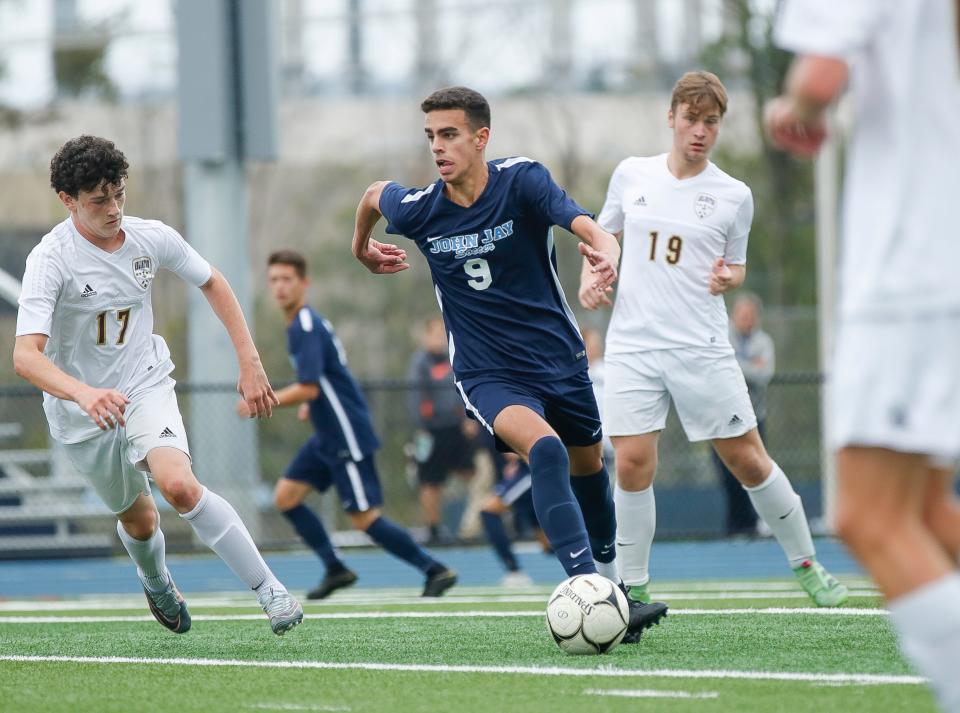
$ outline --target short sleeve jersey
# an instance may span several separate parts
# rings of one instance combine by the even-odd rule
[[[480,197],[467,209],[446,198],[442,179],[423,189],[410,189],[392,182],[383,189],[379,208],[389,222],[387,232],[410,237],[427,259],[448,335],[450,357],[457,380],[502,373],[516,378],[561,379],[587,368],[585,350],[576,320],[565,298],[557,274],[552,225],[569,229],[575,217],[589,214],[564,193],[542,164],[522,156],[488,162],[489,179]]]
[[[125,238],[119,250],[109,254],[80,236],[70,217],[55,227],[28,255],[22,284],[16,328],[16,335],[43,334],[49,338],[44,353],[63,371],[92,387],[115,389],[131,398],[163,381],[174,369],[165,340],[154,332],[150,289],[158,270],[167,269],[198,288],[208,281],[213,271],[210,266],[175,230],[159,221],[128,217],[121,220]],[[44,393],[44,407],[53,438],[65,443],[77,443],[101,433],[98,427],[76,403]]]
[[[310,418],[316,432],[321,457],[331,465],[347,460],[360,461],[377,450],[379,443],[373,429],[367,405],[359,386],[348,369],[345,352],[330,322],[308,306],[303,306],[287,329],[288,351],[296,372],[298,383],[319,385],[319,397],[309,403]]]
[[[751,189],[710,163],[696,176],[682,180],[674,177],[667,167],[667,153],[651,157],[630,157],[615,168],[598,222],[611,233],[623,232],[621,265],[614,308],[606,339],[606,354],[688,347],[714,347],[732,354],[729,341],[728,320],[723,297],[709,293],[709,281],[715,261],[720,258],[733,265],[745,265],[748,237],[753,215]]]
[[[851,135],[846,158],[840,280],[840,315],[847,319],[871,319],[957,310],[960,305],[960,282],[955,275],[955,266],[960,264],[960,240],[957,235],[956,196],[960,181],[960,126],[955,118],[960,107],[960,37],[955,0],[843,0],[806,0],[783,3],[775,30],[775,41],[783,48],[800,53],[844,59],[850,67]]]

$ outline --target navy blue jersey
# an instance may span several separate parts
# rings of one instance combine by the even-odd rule
[[[442,179],[419,191],[390,182],[382,191],[379,208],[388,221],[387,233],[401,234],[415,241],[428,262],[448,334],[452,364],[457,380],[495,373],[509,373],[521,378],[560,379],[586,368],[585,349],[576,321],[565,299],[557,274],[552,225],[568,229],[577,216],[590,215],[555,184],[545,166],[523,156],[488,162],[489,181],[476,202],[466,209],[445,197]]]
[[[320,389],[319,397],[309,403],[310,416],[319,441],[319,454],[330,463],[346,460],[361,461],[379,447],[379,442],[373,430],[367,405],[359,386],[347,368],[345,352],[330,323],[309,306],[303,306],[287,330],[288,350],[300,383],[318,385]]]

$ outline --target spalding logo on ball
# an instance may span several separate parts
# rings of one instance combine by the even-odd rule
[[[549,598],[546,613],[547,627],[559,647],[570,654],[601,654],[610,652],[622,641],[630,617],[625,595],[614,583],[598,574],[585,574],[572,577],[560,583]]]

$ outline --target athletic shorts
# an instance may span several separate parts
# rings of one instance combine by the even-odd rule
[[[469,471],[473,469],[474,446],[463,432],[460,424],[452,426],[428,430],[418,435],[429,440],[424,449],[417,448],[417,471],[419,483],[439,485],[444,483],[451,471]]]
[[[331,463],[321,455],[318,436],[312,436],[301,448],[289,465],[284,477],[308,484],[319,492],[325,492],[332,484],[335,486],[345,512],[361,512],[382,506],[383,502],[381,486],[372,453],[359,461],[347,460]]]
[[[149,471],[146,458],[150,450],[159,447],[173,447],[190,456],[187,437],[174,390],[174,381],[170,379],[133,399],[123,414],[127,425],[103,432],[88,440],[62,445],[74,468],[89,481],[108,508],[118,515],[132,506],[141,493],[149,496],[150,490],[147,475]]]
[[[504,478],[495,485],[494,492],[501,502],[512,509],[515,517],[519,517],[524,522],[532,526],[538,526],[532,498],[532,478],[527,463],[519,462],[513,475]]]
[[[741,436],[755,427],[757,422],[742,371],[734,355],[710,349],[692,347],[605,355],[604,390],[604,418],[608,436],[638,435],[661,431],[665,426],[671,398],[690,442]]]
[[[557,433],[561,441],[568,447],[583,447],[592,445],[602,440],[602,427],[592,383],[585,369],[563,380],[540,382],[515,380],[496,376],[483,376],[457,382],[457,386],[465,403],[468,415],[476,419],[492,434],[493,424],[500,412],[508,406],[519,405],[529,408],[542,417]],[[496,449],[509,453],[511,448],[496,437]]]
[[[906,318],[902,321],[844,323],[839,328],[828,392],[828,443],[833,450],[846,446],[880,447],[902,452],[930,455],[937,467],[952,467],[960,457],[960,315],[933,315],[923,318]]]

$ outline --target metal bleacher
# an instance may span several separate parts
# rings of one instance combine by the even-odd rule
[[[108,530],[98,526],[88,533],[85,524],[91,520],[111,518],[111,513],[91,492],[89,486],[63,462],[52,449],[0,449],[0,557],[9,558],[70,556],[108,553],[113,543]],[[17,423],[0,423],[0,443],[19,438],[23,427]]]

